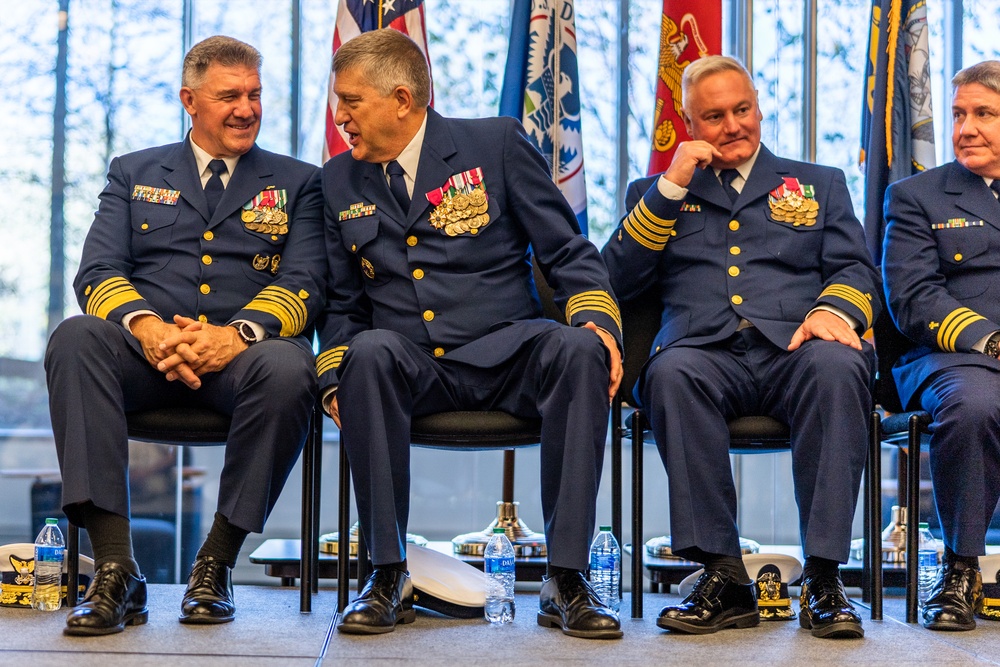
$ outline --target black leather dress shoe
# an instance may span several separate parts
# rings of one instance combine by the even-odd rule
[[[976,627],[975,614],[980,610],[983,603],[981,574],[979,570],[963,563],[950,564],[946,562],[942,568],[925,604],[922,613],[923,624],[925,628],[942,631],[958,631],[971,630]]]
[[[760,622],[754,583],[741,584],[722,572],[711,570],[703,573],[698,579],[689,595],[677,606],[667,606],[662,609],[656,623],[658,627],[687,634],[710,634],[726,628],[747,628],[757,626]]]
[[[83,602],[72,610],[67,617],[64,634],[86,636],[111,634],[123,631],[126,625],[144,625],[148,619],[146,582],[143,576],[135,577],[118,563],[108,562],[99,567],[86,592]]]
[[[231,570],[228,563],[210,556],[196,558],[182,602],[182,607],[179,619],[181,623],[192,624],[216,624],[230,622],[235,619],[235,607],[231,577]]]
[[[602,604],[596,593],[580,571],[565,571],[545,580],[540,590],[540,609],[537,616],[537,624],[543,627],[558,627],[568,636],[591,639],[614,639],[622,637],[621,625],[617,614]]]
[[[809,576],[802,581],[799,618],[801,627],[810,630],[813,636],[824,638],[863,638],[864,632],[860,616],[849,601],[838,573]]]
[[[413,608],[413,589],[408,573],[394,569],[376,567],[366,583],[359,597],[349,604],[342,614],[337,627],[339,632],[354,634],[379,634],[392,632],[398,623],[412,623],[417,616]]]

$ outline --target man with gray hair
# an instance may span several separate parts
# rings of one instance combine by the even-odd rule
[[[916,344],[894,366],[893,373],[902,402],[909,409],[923,409],[931,414],[930,465],[936,506],[945,548],[944,564],[921,614],[924,626],[933,630],[972,630],[977,618],[1000,621],[1000,602],[984,598],[978,557],[985,553],[985,537],[1000,497],[1000,255],[1000,202],[1000,61],[984,61],[960,71],[953,79],[952,133],[955,161],[890,185],[885,197],[886,232],[882,264],[888,308],[898,328]]]
[[[820,637],[862,637],[861,619],[846,597],[838,566],[848,560],[853,518],[865,459],[873,361],[872,347],[860,338],[878,315],[877,277],[865,246],[862,227],[855,216],[843,173],[836,169],[778,158],[761,144],[761,114],[750,74],[733,58],[709,55],[690,64],[683,75],[683,120],[692,140],[679,144],[666,173],[633,182],[626,197],[627,214],[602,251],[617,295],[627,301],[653,288],[663,304],[662,323],[634,394],[646,411],[668,476],[672,553],[706,566],[690,595],[679,605],[663,608],[656,624],[676,632],[703,634],[726,628],[756,626],[760,619],[755,589],[740,557],[736,494],[730,466],[728,421],[744,415],[769,415],[787,424],[791,432],[793,476],[804,556],[800,625]]]
[[[70,521],[87,529],[94,551],[96,573],[83,602],[67,616],[66,635],[107,635],[147,621],[146,586],[133,552],[129,505],[126,413],[160,407],[202,406],[232,417],[214,522],[195,560],[181,606],[181,623],[224,623],[235,615],[231,573],[248,532],[260,532],[304,443],[316,394],[310,324],[322,305],[326,266],[322,246],[322,199],[318,167],[256,147],[261,118],[260,54],[252,45],[217,35],[195,45],[185,57],[179,97],[192,122],[184,141],[113,158],[95,218],[85,242],[74,288],[84,315],[62,321],[49,341],[45,360],[52,422],[63,482],[63,508]]]
[[[354,480],[362,531],[375,567],[363,590],[339,618],[340,632],[378,634],[414,620],[414,595],[407,571],[405,544],[410,492],[409,437],[412,417],[455,410],[494,410],[541,421],[541,499],[548,549],[548,577],[541,589],[538,623],[577,637],[599,639],[622,636],[619,618],[599,601],[583,574],[588,564],[588,545],[593,534],[610,399],[621,379],[620,317],[599,252],[579,231],[574,213],[554,183],[543,160],[513,118],[447,119],[429,109],[429,78],[424,56],[412,39],[387,28],[358,35],[340,47],[334,58],[337,124],[343,128],[352,151],[329,159],[323,170],[328,261],[331,273],[317,365],[326,408],[341,428]],[[551,285],[570,327],[544,318],[532,272],[532,254]]]

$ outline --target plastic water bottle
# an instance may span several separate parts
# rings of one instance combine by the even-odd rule
[[[920,606],[923,607],[937,578],[938,570],[938,558],[937,541],[930,532],[927,523],[919,523],[918,554],[918,598]]]
[[[590,552],[590,573],[589,578],[592,585],[603,604],[617,613],[620,607],[621,549],[611,530],[611,526],[600,526],[600,531],[592,544]]]
[[[32,608],[43,611],[58,611],[61,606],[61,579],[63,568],[65,544],[56,518],[47,518],[44,526],[35,540],[34,559],[34,581],[32,599]]]
[[[493,625],[500,625],[512,623],[515,612],[514,587],[515,579],[515,552],[503,528],[496,527],[485,549],[484,556],[484,569],[487,578],[486,587],[485,618]]]

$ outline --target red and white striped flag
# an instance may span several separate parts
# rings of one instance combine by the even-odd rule
[[[336,23],[331,51],[335,54],[340,45],[363,32],[384,28],[392,28],[407,35],[416,42],[427,58],[427,40],[423,0],[339,0]],[[345,134],[334,122],[337,100],[334,90],[335,78],[331,64],[326,115],[326,138],[323,155],[324,162],[332,156],[349,149]]]

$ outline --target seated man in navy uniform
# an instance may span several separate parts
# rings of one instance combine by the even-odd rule
[[[924,626],[933,630],[970,630],[976,627],[975,615],[989,620],[982,612],[983,599],[978,557],[985,553],[985,536],[1000,497],[1000,317],[998,286],[1000,279],[1000,203],[996,200],[1000,187],[1000,61],[985,61],[958,72],[953,79],[952,105],[954,161],[890,185],[885,200],[886,235],[884,240],[883,269],[888,308],[900,331],[917,344],[899,359],[892,371],[904,406],[931,413],[930,465],[936,505],[945,544],[944,564],[921,615]]]
[[[743,415],[769,415],[790,425],[793,474],[804,560],[800,623],[819,637],[862,637],[861,619],[847,599],[839,574],[839,564],[848,561],[853,517],[865,460],[873,360],[872,347],[858,337],[871,325],[879,307],[877,274],[866,250],[862,227],[855,216],[842,171],[778,158],[760,144],[760,113],[751,77],[738,61],[723,56],[700,58],[686,68],[682,82],[684,123],[693,140],[680,143],[666,172],[631,184],[626,201],[628,213],[603,250],[615,292],[626,301],[653,287],[663,303],[662,325],[634,394],[646,410],[669,479],[670,523],[673,553],[704,564],[706,570],[682,605],[663,608],[656,624],[677,632],[708,633],[729,627],[749,627],[759,623],[758,606],[740,555],[736,494],[730,467],[728,421]]]
[[[541,418],[541,497],[549,557],[547,581],[542,586],[538,623],[584,638],[617,638],[622,634],[617,616],[601,604],[584,576],[594,525],[610,398],[620,380],[620,317],[599,252],[580,232],[573,211],[551,179],[545,163],[515,120],[504,118],[463,120],[443,118],[428,107],[430,88],[427,64],[417,44],[397,31],[387,29],[363,33],[340,46],[334,58],[337,125],[342,126],[352,150],[328,160],[323,170],[328,260],[331,274],[317,366],[325,404],[340,426],[353,475],[361,525],[375,568],[362,593],[339,618],[340,632],[379,634],[414,620],[412,587],[407,572],[405,543],[409,506],[409,436],[412,417],[453,410],[498,410],[526,418]],[[544,319],[532,272],[533,252],[571,326]]]
[[[314,359],[307,333],[321,305],[325,281],[320,173],[317,167],[259,149],[255,143],[261,120],[260,54],[255,47],[220,35],[196,44],[184,59],[180,97],[193,126],[185,141],[117,157],[110,164],[107,184],[86,241],[74,287],[84,315],[66,319],[51,336],[45,359],[52,422],[63,480],[63,509],[73,523],[87,528],[94,551],[96,574],[84,600],[67,618],[66,634],[93,635],[121,632],[125,625],[146,623],[146,587],[133,554],[130,531],[126,413],[164,406],[201,406],[232,416],[214,523],[197,556],[182,603],[180,621],[187,623],[219,623],[234,620],[231,571],[248,532],[260,532],[304,443],[316,394]]]

